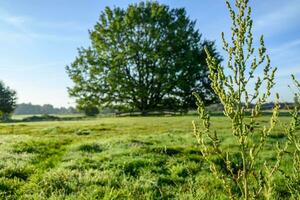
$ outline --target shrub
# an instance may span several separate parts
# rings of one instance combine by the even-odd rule
[[[95,106],[89,106],[85,107],[82,109],[84,112],[86,116],[90,116],[93,117],[99,114],[99,109]]]
[[[57,121],[61,120],[61,118],[56,116],[45,114],[44,115],[38,116],[34,115],[34,116],[27,117],[22,120],[24,122],[30,122],[45,121]]]

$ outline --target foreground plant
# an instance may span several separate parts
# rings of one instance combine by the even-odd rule
[[[206,52],[208,56],[207,61],[210,73],[209,77],[212,83],[212,88],[219,98],[224,107],[224,114],[231,122],[234,139],[234,145],[228,148],[222,147],[222,138],[220,138],[216,131],[212,131],[209,113],[205,109],[203,100],[196,94],[199,115],[202,123],[198,126],[193,122],[195,135],[200,145],[203,156],[210,164],[210,169],[215,176],[222,181],[224,188],[230,199],[249,199],[262,198],[269,199],[272,197],[274,184],[273,177],[280,164],[283,153],[286,149],[287,145],[282,148],[277,145],[277,158],[273,165],[259,162],[261,152],[268,141],[268,137],[272,132],[278,121],[278,112],[279,108],[278,99],[278,95],[276,95],[276,102],[269,120],[269,125],[260,125],[261,105],[267,101],[271,94],[271,90],[275,84],[274,79],[276,68],[272,68],[270,64],[270,59],[266,51],[263,36],[260,39],[260,46],[256,51],[253,45],[251,10],[248,4],[249,0],[236,0],[234,7],[226,0],[232,22],[231,30],[232,34],[230,42],[225,39],[224,33],[222,32],[223,48],[228,55],[228,60],[226,68],[223,68],[208,51]],[[259,66],[263,68],[263,76],[254,76]],[[253,88],[250,89],[251,85],[251,81],[255,82]],[[238,150],[234,150],[236,146]]]
[[[300,137],[296,134],[298,129],[300,128],[300,119],[299,112],[300,98],[299,100],[300,94],[300,82],[296,80],[295,76],[293,75],[292,74],[292,79],[294,83],[296,90],[297,90],[295,94],[295,105],[292,111],[290,112],[292,117],[291,123],[287,125],[285,129],[285,132],[288,137],[289,142],[291,146],[293,146],[295,150],[290,154],[292,154],[293,164],[293,170],[291,174],[289,174],[285,173],[287,179],[286,183],[290,193],[293,199],[300,199]]]

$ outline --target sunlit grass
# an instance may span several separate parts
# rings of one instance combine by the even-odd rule
[[[221,184],[210,175],[208,166],[203,160],[194,137],[191,122],[193,120],[197,120],[197,116],[186,116],[182,117],[144,117],[102,118],[78,121],[43,122],[0,124],[0,199],[123,199],[223,199]],[[224,117],[213,117],[214,128],[223,131],[224,145],[229,148],[237,148],[232,144],[231,128]],[[267,144],[266,150],[262,154],[262,162],[274,160],[273,150],[277,141],[282,141],[286,139],[279,126],[272,137],[272,143]],[[282,168],[290,168],[291,162],[287,158]],[[285,192],[284,186],[276,189],[279,195]],[[261,123],[267,123],[263,118]],[[282,122],[288,119],[283,117]]]

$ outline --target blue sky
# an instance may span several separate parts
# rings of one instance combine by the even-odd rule
[[[74,100],[69,98],[66,87],[72,85],[65,71],[65,66],[73,61],[78,47],[89,45],[88,31],[96,22],[100,12],[107,6],[116,6],[125,7],[129,4],[140,1],[120,0],[53,0],[49,1],[33,0],[2,0],[0,4],[0,79],[12,88],[17,89],[19,102],[31,102],[35,104],[43,104],[50,103],[56,106],[65,106],[74,105]],[[299,80],[300,77],[300,0],[252,0],[255,37],[264,34],[267,47],[271,57],[273,65],[278,67],[276,90],[284,101],[292,101],[292,92],[286,87],[290,82],[289,74],[294,73]],[[215,40],[218,48],[221,48],[220,33],[222,31],[229,35],[230,20],[223,0],[159,0],[171,7],[185,7],[190,18],[197,21],[197,27],[206,39]]]

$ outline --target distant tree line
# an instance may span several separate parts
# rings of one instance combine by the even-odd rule
[[[48,104],[42,105],[34,105],[30,103],[21,103],[23,104],[18,104],[14,112],[14,114],[18,115],[33,114],[74,114],[79,112],[73,107],[67,107],[69,108],[63,107],[57,108],[52,105]]]
[[[219,112],[223,112],[224,110],[224,106],[220,103],[215,103],[217,104],[212,104],[206,107],[207,111],[212,112],[210,113]],[[292,109],[299,104],[295,101],[296,102],[280,102],[279,104],[279,108],[285,110]],[[275,103],[273,102],[268,102],[261,105],[261,110],[266,111],[271,110],[275,107]],[[250,104],[249,107],[250,109],[254,108],[255,105],[254,104]],[[244,105],[244,103],[241,104]]]

